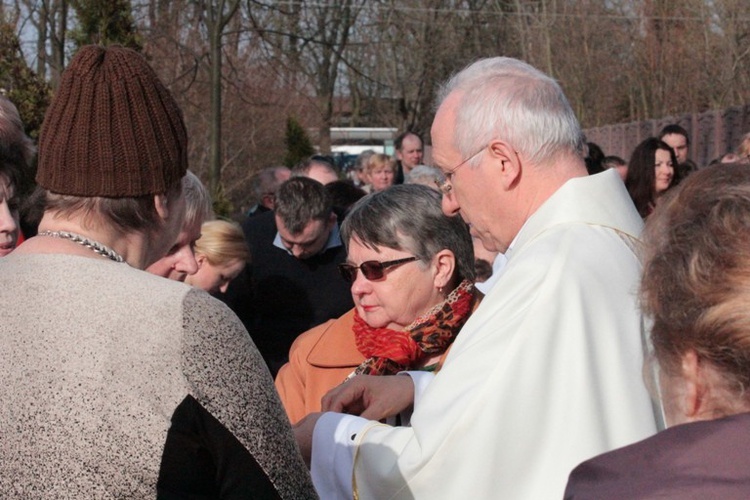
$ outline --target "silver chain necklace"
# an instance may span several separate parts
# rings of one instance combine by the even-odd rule
[[[124,262],[124,258],[118,253],[112,249],[96,241],[77,234],[65,231],[55,231],[45,230],[37,234],[40,236],[47,236],[55,238],[66,239],[79,244],[89,249],[98,254],[116,262]]]

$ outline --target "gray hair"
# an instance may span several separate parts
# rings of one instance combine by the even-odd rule
[[[69,219],[80,219],[82,227],[96,227],[100,225],[106,225],[125,235],[132,232],[139,233],[160,230],[162,222],[154,204],[154,195],[146,195],[135,197],[121,197],[117,198],[101,197],[91,197],[57,194],[39,187],[32,197],[33,202],[42,205],[45,212],[53,213],[58,217]],[[176,203],[183,194],[183,182],[176,182],[171,185],[165,194],[169,203]]]
[[[472,240],[466,223],[459,217],[448,217],[441,210],[441,193],[422,185],[412,184],[393,186],[386,190],[368,195],[356,203],[342,224],[341,230],[343,241],[347,246],[353,237],[369,248],[384,247],[411,252],[426,264],[440,251],[446,248],[454,253],[456,261],[456,270],[454,274],[454,286],[463,279],[474,281],[475,272]]]
[[[283,171],[290,172],[288,168],[284,166],[278,166],[274,167],[269,167],[262,170],[256,175],[253,181],[252,189],[257,202],[261,201],[264,195],[269,194],[275,194],[281,184],[278,178],[278,173]]]
[[[443,180],[443,176],[441,171],[435,167],[424,165],[418,165],[405,175],[404,184],[419,184],[434,188],[436,188],[436,183]]]
[[[184,224],[185,227],[204,222],[213,218],[212,202],[211,197],[206,187],[195,174],[188,170],[182,180],[182,186],[186,204],[186,208]]]
[[[364,171],[367,163],[368,163],[370,157],[376,154],[375,150],[370,149],[362,151],[357,157],[354,164],[354,169],[357,171]]]
[[[504,57],[496,57],[480,60],[472,64],[453,77],[440,88],[438,95],[438,103],[442,103],[451,93],[457,91],[462,93],[456,113],[454,145],[465,158],[474,154],[495,139],[503,139],[535,165],[546,163],[562,153],[582,154],[585,140],[578,121],[558,83],[547,75],[520,60]],[[474,158],[472,162],[475,166],[479,160]]]

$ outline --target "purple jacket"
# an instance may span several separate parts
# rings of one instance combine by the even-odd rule
[[[750,499],[750,412],[719,419],[678,425],[640,442],[598,456],[581,464],[571,473],[565,493],[565,499],[599,499],[610,498],[645,499],[664,498],[695,499]]]

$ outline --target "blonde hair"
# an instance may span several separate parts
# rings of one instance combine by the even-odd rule
[[[195,253],[205,256],[209,263],[213,265],[223,265],[235,260],[246,262],[250,261],[251,255],[242,230],[238,224],[222,220],[214,220],[203,223],[201,230],[201,237],[195,242]]]
[[[365,167],[365,172],[368,174],[377,169],[383,167],[390,169],[394,174],[396,171],[396,162],[394,158],[388,155],[376,153],[370,156],[367,160]]]

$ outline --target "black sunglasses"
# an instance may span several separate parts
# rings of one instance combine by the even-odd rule
[[[353,283],[356,278],[357,270],[360,269],[367,280],[378,280],[383,278],[385,273],[385,269],[402,264],[418,260],[420,259],[416,256],[384,262],[374,261],[368,261],[364,262],[358,266],[344,263],[338,264],[338,268],[343,278],[349,283]]]

